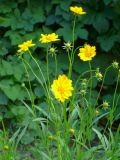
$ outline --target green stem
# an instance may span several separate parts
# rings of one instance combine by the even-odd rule
[[[55,63],[56,67],[55,72],[55,77],[57,77],[58,66],[57,57],[55,53]]]
[[[71,57],[70,60],[71,58],[71,63],[69,67],[69,79],[71,77],[72,71],[73,62],[74,56],[74,48],[75,34],[75,27],[76,19],[76,15],[75,15],[73,23],[72,36],[72,43],[73,47],[72,45]]]
[[[119,74],[118,72],[117,81],[114,94],[113,99],[112,108],[110,112],[110,123],[112,127],[112,125],[114,116],[115,108],[116,110],[115,102],[117,90],[119,81]]]
[[[35,112],[34,101],[34,96],[32,90],[30,79],[30,77],[26,66],[23,60],[22,61],[23,65],[25,69],[28,79],[29,86],[30,90],[29,97],[30,97],[32,106]],[[27,91],[28,92],[29,92],[27,88],[25,87]],[[31,93],[31,94],[30,95],[30,93]]]
[[[48,92],[50,88],[50,83],[49,70],[49,62],[48,55],[49,57],[48,53],[48,49],[47,48],[46,61],[46,68],[48,81]]]
[[[111,66],[107,67],[107,69],[105,71],[102,82],[98,95],[96,100],[95,103],[94,108],[96,106],[101,92],[103,87],[104,82],[106,75],[107,71],[109,70]]]
[[[91,101],[92,89],[92,69],[90,61],[89,62],[90,74],[90,90],[89,101],[90,107],[91,105]]]

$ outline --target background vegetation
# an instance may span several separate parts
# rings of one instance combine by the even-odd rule
[[[97,48],[97,55],[92,62],[93,69],[100,67],[101,72],[104,72],[104,68],[110,64],[114,60],[120,61],[120,55],[119,51],[120,41],[120,0],[70,0],[66,1],[54,0],[10,0],[12,1],[5,0],[1,0],[0,3],[0,109],[0,120],[4,120],[6,126],[10,129],[10,134],[16,130],[20,127],[25,127],[29,122],[31,118],[30,114],[27,108],[23,105],[23,100],[29,104],[30,102],[29,97],[26,91],[25,86],[29,88],[28,82],[28,78],[24,68],[16,53],[18,44],[30,39],[37,43],[41,33],[50,33],[55,32],[61,36],[62,41],[58,48],[62,45],[64,41],[72,41],[72,23],[73,17],[69,11],[69,6],[74,5],[82,6],[87,13],[84,17],[78,18],[76,26],[76,31],[75,35],[76,45],[82,45],[87,42],[96,46]],[[114,92],[114,88],[116,81],[116,71],[112,68],[107,74],[104,85],[102,91],[101,96],[99,101],[107,100],[109,104],[112,103],[113,96]],[[40,105],[42,109],[47,109],[46,104],[44,101],[44,93],[42,89],[31,72],[30,73],[30,80],[32,85],[32,89],[35,95],[35,102],[38,106]],[[45,45],[39,44],[40,48],[34,49],[34,56],[38,59],[43,70],[45,70],[46,63],[45,54]],[[34,137],[37,133],[36,132],[36,128],[33,121],[29,126],[29,130],[23,137],[21,141],[25,145],[29,144],[34,141]],[[62,73],[66,71],[68,63],[65,51],[61,49],[57,54],[58,58],[59,68],[58,73]],[[73,80],[78,75],[83,72],[88,68],[88,64],[80,61],[77,55],[75,61],[73,68],[74,69],[73,76]],[[94,79],[93,88],[93,98],[92,100],[94,104],[96,98],[96,94],[100,86],[99,82]],[[50,77],[54,76],[55,67],[53,58],[49,55],[50,63],[49,65],[50,69]],[[35,64],[32,62],[30,57],[26,55],[28,61],[37,73],[38,71]],[[117,107],[116,116],[119,115],[120,109],[120,100]],[[116,96],[117,97],[120,91],[120,86],[118,89]],[[115,130],[117,127],[117,122],[114,126]],[[116,119],[116,121],[120,119]]]

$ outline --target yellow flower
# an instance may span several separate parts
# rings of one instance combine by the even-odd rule
[[[85,44],[84,47],[80,48],[79,51],[80,51],[78,55],[79,56],[81,60],[85,61],[89,61],[93,59],[92,58],[96,55],[96,47],[94,46],[90,46],[89,44]]]
[[[71,6],[70,9],[70,11],[76,14],[81,15],[86,14],[86,13],[83,9],[82,7],[74,6],[75,7]]]
[[[51,86],[52,91],[56,99],[57,99],[62,102],[63,102],[71,96],[72,96],[73,87],[72,84],[72,80],[68,79],[69,78],[65,75],[59,75],[58,79],[53,81],[53,84]]]
[[[30,47],[32,47],[36,45],[32,43],[32,40],[28,40],[28,41],[21,43],[23,44],[18,45],[19,48],[17,52],[19,53],[22,52],[28,51]]]
[[[52,34],[41,34],[41,38],[38,40],[42,42],[40,43],[47,43],[54,42],[60,40],[59,38],[58,40],[58,35],[54,33],[50,33]]]

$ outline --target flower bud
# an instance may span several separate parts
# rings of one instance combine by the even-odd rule
[[[119,63],[115,61],[112,63],[113,68],[118,69],[119,67]]]
[[[76,131],[72,128],[70,128],[69,131],[69,133],[73,135],[75,132]]]

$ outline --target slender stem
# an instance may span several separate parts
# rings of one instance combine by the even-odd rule
[[[28,66],[32,72],[35,77],[41,85],[43,88],[45,92],[46,90],[42,82],[35,73],[31,66],[26,60],[22,58],[22,59]]]
[[[49,59],[48,48],[47,48],[46,61],[46,66],[47,76],[48,84],[47,89],[48,87],[48,92],[50,92],[50,82],[49,69]]]
[[[90,61],[89,62],[90,74],[90,89],[89,102],[90,106],[91,104],[91,100],[92,88],[92,69]]]
[[[30,51],[31,50],[28,50],[31,57],[34,61],[38,67],[39,70],[42,76],[42,78],[46,86],[46,81],[43,73],[40,67],[40,66],[37,61],[32,55]]]
[[[101,92],[103,87],[104,82],[106,75],[107,71],[111,68],[111,65],[108,67],[107,68],[105,71],[102,82],[98,95],[96,100],[95,103],[94,108],[96,106]]]
[[[7,136],[5,127],[3,119],[1,121],[4,133],[5,139],[7,142]]]
[[[74,46],[75,34],[75,27],[76,19],[76,15],[75,15],[73,23],[72,36],[72,44],[73,42],[72,46],[73,44],[72,50],[72,54],[74,50]]]
[[[69,79],[71,76],[72,72],[72,68],[74,56],[74,48],[75,34],[75,27],[76,19],[76,15],[75,15],[73,23],[72,36],[72,43],[73,47],[72,45],[71,58],[70,57],[71,61],[69,68]]]
[[[34,96],[32,90],[30,79],[30,77],[26,66],[22,58],[22,62],[26,72],[28,79],[29,86],[31,94],[29,95],[31,100],[31,103],[34,109]],[[28,90],[26,87],[25,88]]]
[[[69,65],[68,77],[71,77],[71,72],[72,66],[72,62],[69,50],[66,52],[68,53]]]
[[[116,94],[118,86],[119,80],[120,76],[119,78],[119,73],[118,73],[116,86],[115,89],[113,100],[112,107],[114,110],[115,106],[115,102]]]
[[[57,77],[58,65],[57,59],[57,55],[55,53],[55,66],[56,64],[55,73],[55,77]]]
[[[111,127],[113,122],[114,117],[114,113],[116,108],[115,103],[117,90],[119,81],[119,74],[118,72],[117,80],[115,88],[115,90],[113,98],[112,108],[110,112],[110,121]]]

